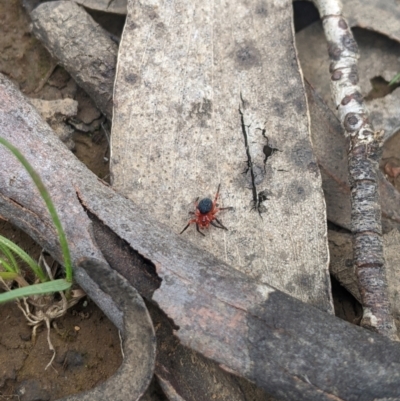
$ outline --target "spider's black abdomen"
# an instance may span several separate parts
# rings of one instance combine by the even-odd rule
[[[212,209],[213,203],[211,199],[209,198],[203,198],[199,203],[197,207],[201,214],[205,214],[209,213]]]

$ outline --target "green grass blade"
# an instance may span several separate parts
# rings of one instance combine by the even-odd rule
[[[4,263],[3,266],[9,271],[19,273],[20,271],[18,264],[12,253],[5,245],[0,242],[0,252],[6,257],[7,261],[3,260],[1,261],[8,264],[9,268],[5,267]]]
[[[398,82],[400,79],[400,73],[399,73],[397,74],[396,74],[394,78],[390,81],[388,85],[390,86],[394,84],[398,83]]]
[[[12,272],[0,272],[0,278],[2,278],[4,280],[12,280],[19,276],[18,273]]]
[[[11,241],[4,237],[0,235],[0,243],[5,246],[9,249],[22,260],[27,263],[34,273],[42,282],[48,281],[48,278],[39,265],[23,250],[17,245]]]
[[[72,283],[68,282],[64,279],[55,280],[43,283],[31,285],[26,287],[19,288],[14,290],[5,292],[0,294],[0,303],[2,303],[14,300],[18,298],[44,294],[57,292],[66,290],[71,287]]]
[[[12,273],[18,275],[18,274],[19,273],[14,271],[12,266],[8,263],[8,261],[2,258],[0,258],[0,268],[4,268],[4,270],[8,273]]]
[[[64,260],[64,265],[66,272],[66,279],[68,282],[72,282],[72,266],[69,248],[64,231],[51,198],[40,177],[33,168],[23,155],[19,151],[19,150],[2,137],[0,137],[0,144],[2,144],[13,153],[16,158],[21,162],[33,180],[46,204],[53,221],[58,233],[60,245],[61,246]]]

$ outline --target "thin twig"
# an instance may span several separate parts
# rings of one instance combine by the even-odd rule
[[[381,211],[377,178],[378,163],[381,153],[383,132],[375,131],[369,121],[368,114],[358,83],[357,60],[359,56],[358,48],[348,24],[342,13],[342,5],[340,0],[314,0],[319,10],[328,44],[328,50],[330,59],[331,89],[333,99],[337,107],[338,115],[350,144],[348,152],[349,176],[351,188],[354,265],[358,280],[363,308],[363,316],[361,325],[383,334],[392,339],[398,339],[388,297],[383,248],[381,222]]]

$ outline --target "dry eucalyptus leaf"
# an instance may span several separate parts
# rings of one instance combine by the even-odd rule
[[[399,68],[400,44],[383,36],[376,33],[361,29],[354,29],[353,32],[359,48],[360,58],[358,63],[359,85],[364,96],[368,94],[372,88],[370,80],[375,77],[382,77],[388,81],[397,73]],[[336,108],[331,99],[329,65],[329,60],[326,41],[320,20],[304,29],[296,34],[296,43],[301,66],[305,77],[333,111]]]
[[[173,4],[147,0],[142,2],[129,1],[127,19],[120,47],[114,94],[114,120],[112,136],[111,168],[114,188],[137,203],[175,233],[179,233],[193,216],[187,213],[194,210],[194,200],[198,197],[212,199],[221,183],[219,203],[221,207],[234,207],[216,215],[229,231],[211,227],[202,237],[192,224],[182,235],[194,243],[257,280],[270,284],[325,311],[333,312],[327,263],[326,216],[319,171],[311,147],[304,89],[295,50],[292,26],[292,5],[290,1],[249,3],[238,1],[227,4],[210,2],[194,3],[188,0]]]
[[[351,27],[356,26],[381,33],[395,40],[400,41],[400,28],[399,24],[400,16],[400,5],[398,0],[387,0],[383,1],[369,0],[344,0],[343,3],[344,13]]]
[[[368,102],[368,107],[370,112],[370,116],[375,126],[385,130],[385,140],[387,140],[400,130],[400,110],[399,106],[400,98],[400,88],[397,88],[396,90],[382,98],[374,99]],[[399,153],[399,148],[393,149],[398,156]],[[388,148],[388,153],[390,150],[386,142],[383,148]],[[387,155],[383,156],[387,158]]]

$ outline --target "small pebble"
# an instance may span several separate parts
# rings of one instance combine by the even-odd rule
[[[73,350],[71,350],[67,352],[64,362],[64,366],[69,369],[72,368],[82,366],[84,363],[84,359],[82,355],[82,354],[77,351]]]
[[[37,380],[32,379],[28,379],[21,382],[16,391],[19,397],[19,401],[46,401],[50,400],[50,396],[49,392],[41,388],[41,383]]]
[[[20,337],[22,341],[30,341],[31,339],[31,333],[29,332],[27,333],[20,333]]]

